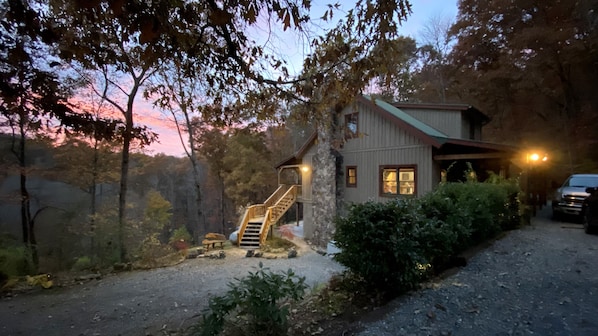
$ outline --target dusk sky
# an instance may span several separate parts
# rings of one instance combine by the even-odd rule
[[[152,144],[147,150],[147,154],[152,155],[160,153],[177,156],[183,156],[184,152],[172,118],[168,112],[161,113],[160,111],[152,110],[151,104],[140,99],[136,107],[137,111],[148,111],[137,115],[136,123],[146,125],[159,135],[159,143]],[[422,29],[433,17],[447,18],[454,20],[458,12],[457,4],[458,0],[410,0],[412,7],[412,13],[407,20],[403,24],[401,30],[401,34],[415,38],[417,40]],[[294,51],[292,55],[288,55],[289,62],[298,63],[295,68],[299,71],[302,58],[301,52]],[[340,1],[344,9],[348,4],[352,4],[356,1],[344,1]],[[292,50],[295,48],[284,45],[279,50]],[[314,4],[312,10],[313,14],[320,14]],[[282,44],[289,44],[288,39],[280,38]]]

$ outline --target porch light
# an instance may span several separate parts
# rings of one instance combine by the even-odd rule
[[[540,200],[537,199],[538,195],[534,193],[531,189],[531,185],[530,181],[532,178],[533,172],[535,167],[549,160],[547,154],[541,154],[535,151],[531,151],[526,154],[526,186],[525,190],[526,194],[526,202],[528,207],[531,207],[531,215],[534,216],[536,215],[536,206],[539,205],[541,206],[543,201],[541,200],[545,197],[540,196]],[[539,200],[541,204],[537,204]]]
[[[545,154],[542,155],[535,152],[531,153],[528,153],[527,156],[527,163],[533,163],[531,164],[538,162],[538,161],[545,162],[548,160],[548,156]]]
[[[281,174],[283,170],[288,169],[297,169],[301,172],[305,173],[309,171],[309,166],[307,165],[295,164],[297,165],[284,165],[279,167],[278,172],[278,184],[280,185]]]

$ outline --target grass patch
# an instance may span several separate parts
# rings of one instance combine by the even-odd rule
[[[267,239],[265,244],[268,248],[273,249],[289,249],[296,246],[294,243],[286,239],[279,237],[272,237]]]

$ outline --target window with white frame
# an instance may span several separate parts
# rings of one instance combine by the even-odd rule
[[[380,194],[384,196],[411,195],[416,195],[416,166],[380,166]]]
[[[345,115],[345,139],[349,139],[356,138],[359,136],[359,124],[358,126],[359,118],[359,114],[357,113],[353,113]]]

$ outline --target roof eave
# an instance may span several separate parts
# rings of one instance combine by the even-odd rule
[[[426,144],[434,147],[439,148],[443,143],[440,137],[434,137],[429,135],[410,124],[396,117],[376,104],[372,101],[360,95],[358,98],[358,102],[361,102],[368,105],[378,113],[384,118],[394,124],[398,127],[404,130],[411,135],[419,139]]]
[[[283,166],[291,164],[295,164],[294,161],[301,161],[306,152],[307,152],[317,137],[317,132],[313,132],[310,136],[305,142],[295,153],[278,163],[274,168],[278,169]]]

